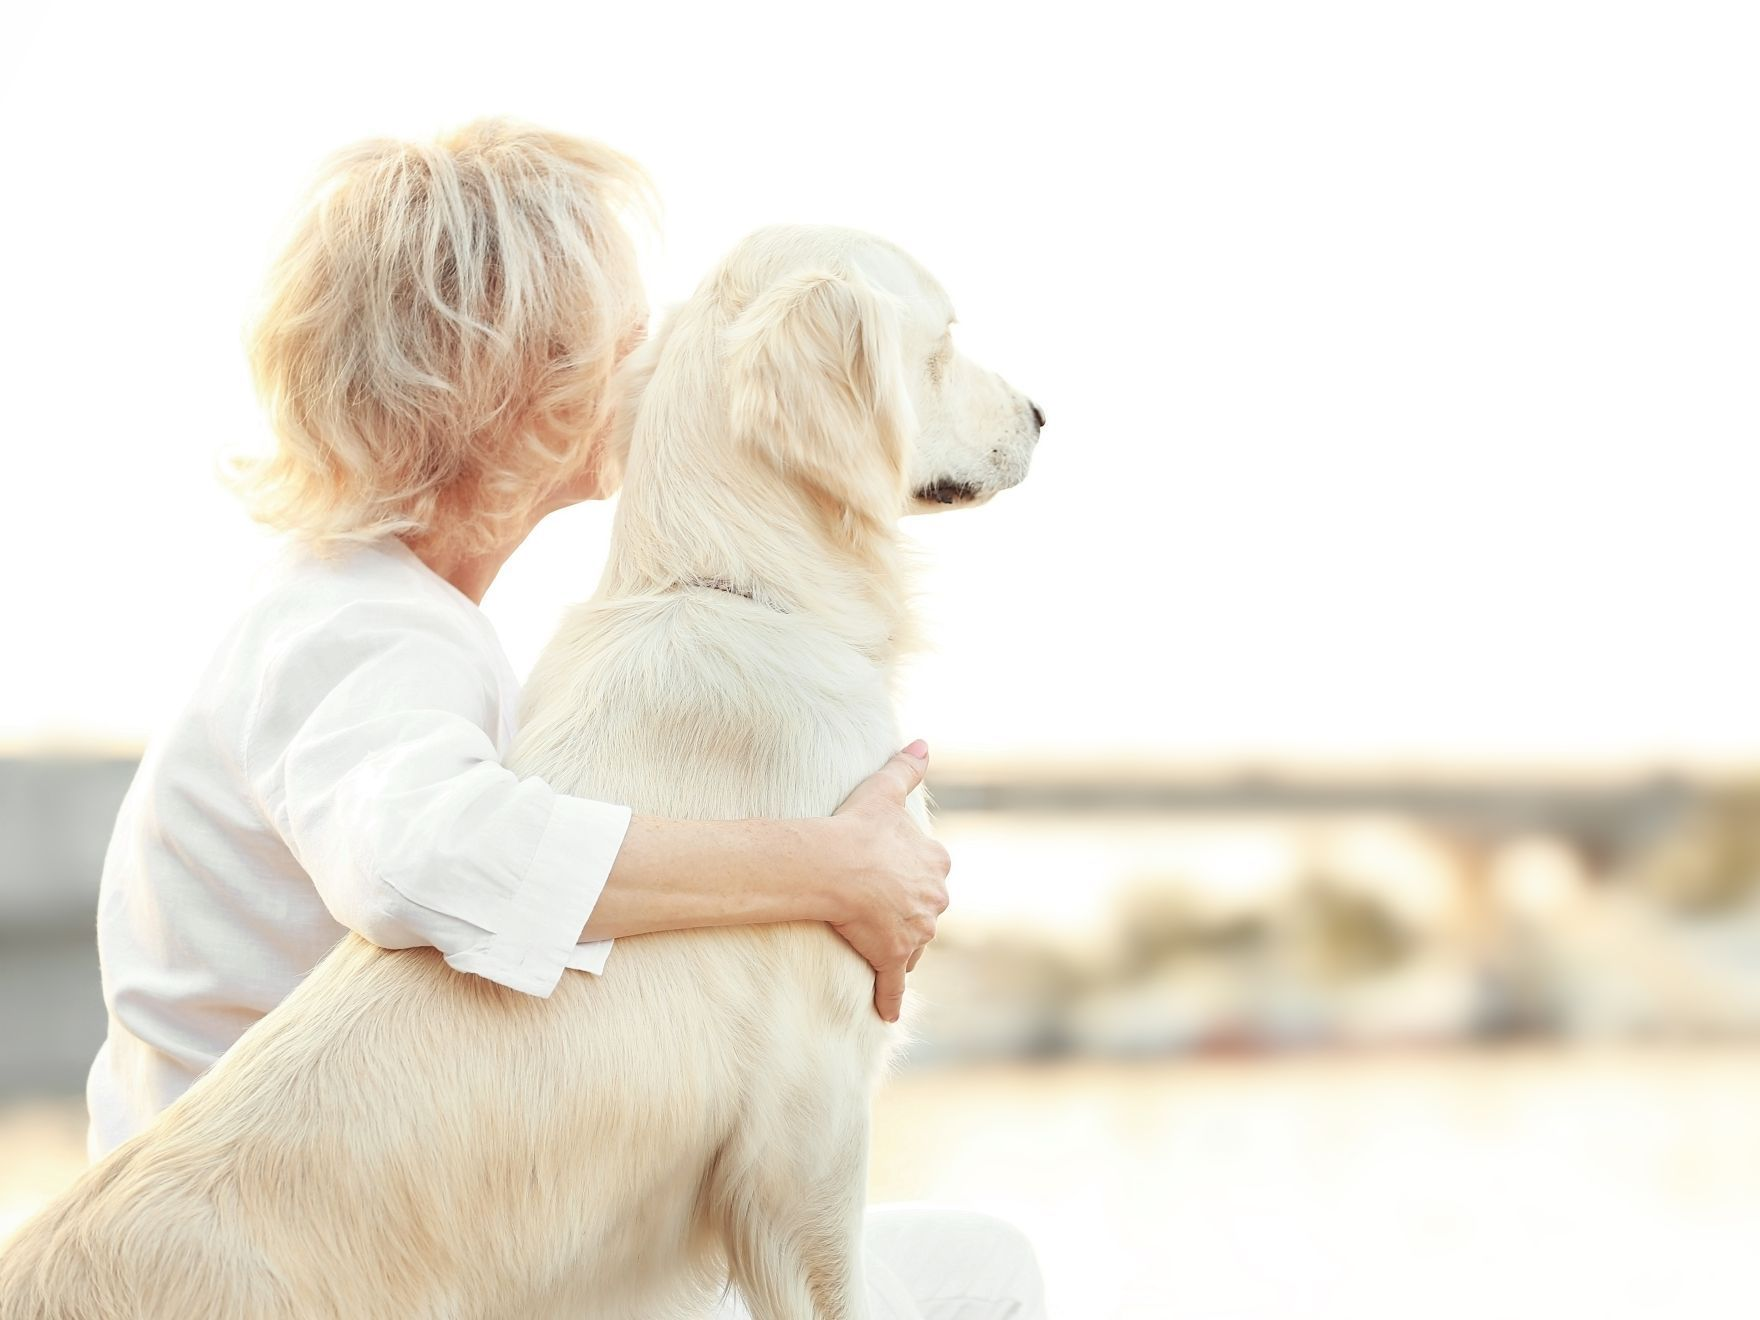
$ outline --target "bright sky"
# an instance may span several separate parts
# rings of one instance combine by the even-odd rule
[[[423,133],[502,111],[612,142],[649,165],[665,197],[664,241],[647,263],[655,307],[678,300],[732,241],[764,222],[831,221],[876,230],[915,251],[953,293],[965,348],[1040,400],[1050,421],[1029,482],[982,510],[917,522],[931,564],[924,597],[938,647],[914,676],[906,727],[946,751],[1302,758],[1749,757],[1760,753],[1760,629],[1753,620],[1760,416],[1760,37],[1745,5],[1226,3],[1181,5],[619,5],[58,6],[0,33],[0,94],[8,124],[3,244],[0,740],[136,738],[184,694],[262,542],[209,476],[216,450],[263,440],[239,345],[242,320],[282,222],[323,154],[363,135]],[[610,517],[590,506],[555,517],[514,560],[486,604],[523,671],[562,605],[594,584]]]

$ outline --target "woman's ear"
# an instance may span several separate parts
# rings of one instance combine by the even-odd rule
[[[727,331],[734,436],[836,505],[847,527],[860,520],[890,522],[904,509],[910,405],[903,374],[898,302],[858,277],[820,271],[794,275],[763,291],[744,309]]]
[[[607,496],[620,488],[627,467],[629,452],[642,398],[653,375],[665,333],[664,328],[659,336],[646,338],[622,359],[610,382],[612,404],[595,462],[595,467],[603,494]]]

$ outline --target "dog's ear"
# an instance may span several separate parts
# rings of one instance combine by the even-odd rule
[[[791,276],[757,295],[727,330],[734,435],[832,504],[847,531],[875,521],[890,522],[903,509],[911,415],[900,342],[901,316],[897,301],[856,275],[814,272]]]

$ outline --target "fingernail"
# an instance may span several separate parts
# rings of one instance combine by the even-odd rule
[[[928,752],[926,741],[922,739],[917,739],[903,749],[904,753],[918,759],[926,759]]]

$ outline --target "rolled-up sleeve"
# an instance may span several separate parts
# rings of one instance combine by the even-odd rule
[[[380,605],[347,610],[289,641],[269,667],[247,732],[245,767],[273,824],[338,921],[384,948],[436,947],[451,966],[535,996],[548,997],[567,968],[602,972],[613,941],[580,942],[580,935],[604,887],[632,817],[628,807],[555,793],[540,777],[521,778],[500,763],[493,735],[500,713],[493,671],[444,615],[411,605]]]

